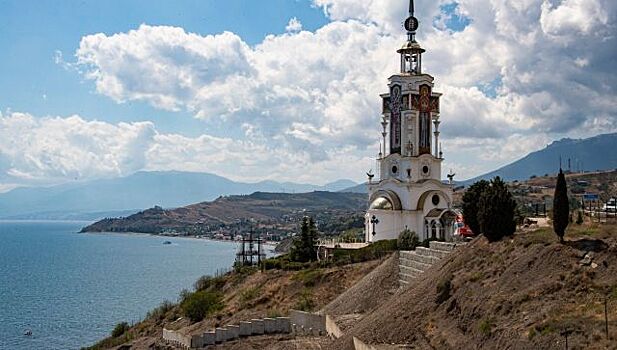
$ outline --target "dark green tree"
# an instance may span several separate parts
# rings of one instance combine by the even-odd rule
[[[480,226],[480,230],[490,242],[499,241],[504,237],[513,235],[516,230],[515,216],[516,203],[505,182],[500,179],[500,177],[497,177],[492,180],[487,188],[481,193],[478,205],[478,214],[477,218]]]
[[[416,233],[406,228],[406,229],[402,231],[399,235],[398,239],[397,244],[399,250],[413,250],[420,245],[419,239]]]
[[[292,261],[301,262],[307,262],[317,260],[317,243],[318,235],[314,220],[308,217],[302,219],[300,236],[295,239],[290,252],[290,257]]]
[[[130,328],[129,324],[126,322],[120,322],[122,323],[118,323],[114,328],[111,334],[112,337],[116,338],[121,336],[125,334]]]
[[[478,207],[481,195],[489,185],[489,182],[485,180],[482,180],[475,183],[468,188],[462,198],[463,202],[462,207],[463,211],[464,221],[475,234],[482,234],[481,230],[480,225],[478,221]]]
[[[553,225],[554,231],[562,243],[565,231],[569,223],[569,202],[567,192],[567,186],[564,173],[560,168],[557,180],[553,201]]]
[[[582,211],[578,210],[580,211],[577,211],[577,215],[576,224],[581,225],[584,221]]]

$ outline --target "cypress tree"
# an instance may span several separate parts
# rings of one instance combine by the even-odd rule
[[[482,180],[475,183],[467,189],[462,199],[463,201],[462,207],[464,220],[466,225],[476,234],[482,234],[478,218],[478,213],[480,197],[485,190],[489,186],[489,182],[485,180]]]
[[[317,259],[317,251],[318,237],[318,233],[315,221],[311,216],[309,219],[309,233],[307,247],[309,257],[309,261],[312,261]]]
[[[293,261],[302,262],[306,262],[316,260],[317,250],[317,232],[313,218],[303,217],[301,225],[300,236],[295,239],[290,253],[290,256]]]
[[[496,176],[484,190],[481,195],[478,205],[478,216],[477,216],[481,231],[490,242],[500,241],[503,237],[513,235],[516,230],[516,223],[514,218],[516,206],[516,203],[505,182],[500,179],[501,178]]]
[[[562,243],[565,231],[569,223],[569,202],[567,192],[567,184],[562,169],[560,169],[555,189],[553,203],[553,225],[554,231]]]

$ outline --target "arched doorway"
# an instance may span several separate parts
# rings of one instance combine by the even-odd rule
[[[425,225],[428,238],[443,240],[451,240],[453,236],[455,219],[456,219],[456,213],[449,209],[432,209],[425,217]]]

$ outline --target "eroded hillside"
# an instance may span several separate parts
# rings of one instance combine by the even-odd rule
[[[407,344],[417,349],[563,349],[565,338],[560,334],[567,330],[572,332],[568,341],[571,349],[617,349],[617,230],[614,226],[571,228],[566,244],[558,243],[555,235],[547,229],[517,234],[514,238],[491,244],[482,238],[459,250],[430,269],[411,287],[399,295],[394,296],[374,311],[364,317],[346,332],[346,336],[333,343],[332,349],[352,349],[352,335],[370,344]],[[607,340],[604,333],[604,298],[608,298],[609,326],[612,330],[612,340]]]

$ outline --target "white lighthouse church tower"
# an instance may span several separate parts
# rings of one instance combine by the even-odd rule
[[[407,42],[397,51],[400,55],[400,73],[389,77],[389,93],[381,95],[382,102],[383,151],[381,147],[377,162],[377,172],[375,180],[370,174],[368,188],[370,205],[365,217],[365,234],[366,242],[372,242],[388,239],[396,239],[403,230],[408,229],[415,232],[421,240],[427,238],[450,239],[456,214],[451,210],[452,196],[451,186],[441,182],[441,168],[443,156],[439,142],[440,108],[440,93],[434,92],[434,77],[422,72],[422,55],[425,51],[414,38],[419,22],[414,16],[414,1],[410,0],[409,16],[405,22],[408,38]]]

